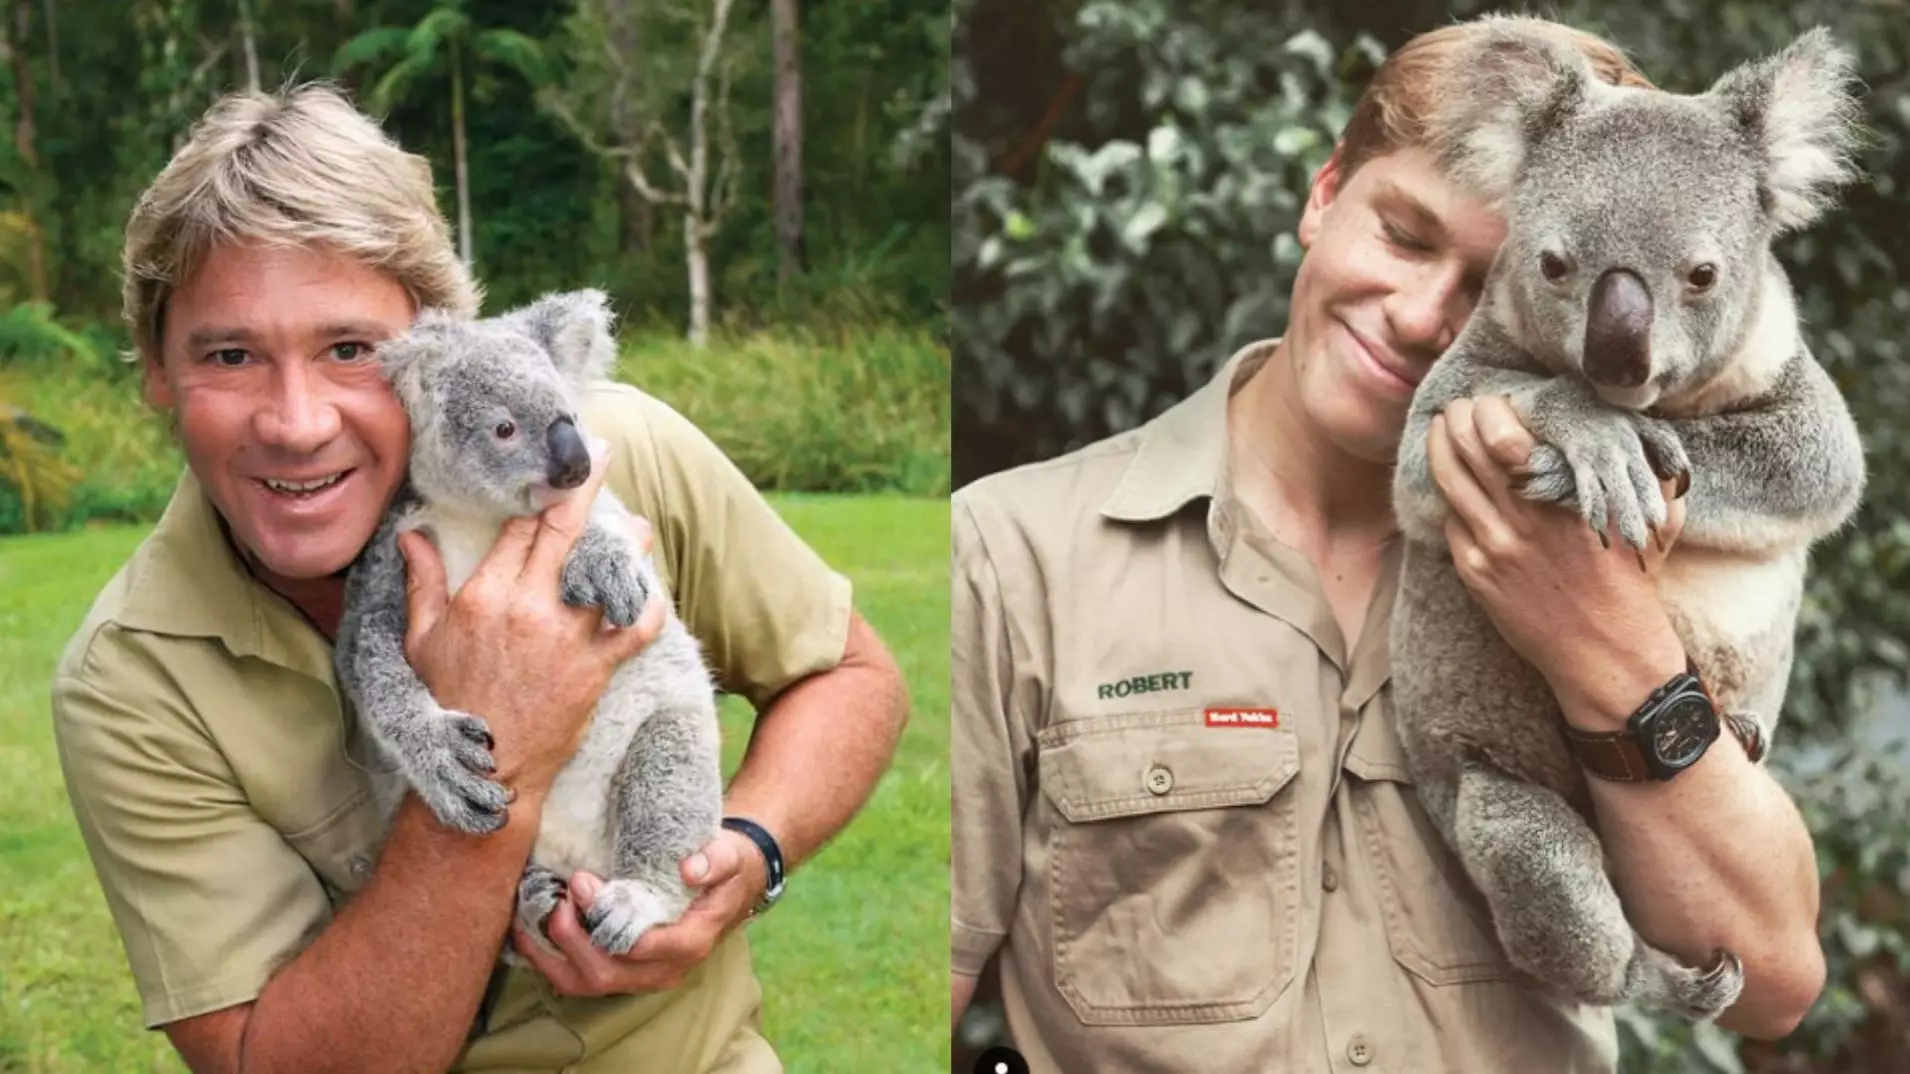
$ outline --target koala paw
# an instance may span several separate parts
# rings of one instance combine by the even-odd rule
[[[1681,489],[1689,483],[1689,465],[1680,441],[1665,423],[1645,416],[1612,410],[1575,409],[1564,413],[1542,407],[1521,407],[1521,416],[1540,443],[1521,472],[1520,494],[1539,502],[1574,505],[1604,544],[1614,522],[1622,539],[1635,550],[1642,551],[1652,532],[1666,522],[1667,506],[1658,480],[1681,477]]]
[[[1685,968],[1681,973],[1669,978],[1671,1010],[1689,1019],[1701,1021],[1713,1018],[1737,1001],[1744,983],[1742,963],[1733,952],[1721,949],[1714,952],[1715,965],[1707,970]]]
[[[593,945],[612,955],[626,954],[642,935],[652,927],[674,920],[677,914],[672,907],[673,901],[642,880],[616,879],[605,883],[583,917],[583,923],[589,931]]]
[[[649,597],[631,550],[593,524],[574,546],[564,568],[562,597],[566,603],[578,607],[601,607],[607,620],[619,627],[629,627],[635,623]]]
[[[413,788],[445,826],[471,834],[489,834],[504,827],[510,796],[504,787],[486,776],[496,768],[490,750],[495,745],[484,721],[479,717],[448,710],[421,721],[420,734],[406,742],[405,765]]]
[[[517,918],[526,930],[534,935],[544,935],[546,922],[551,914],[568,893],[568,882],[555,872],[541,865],[528,864],[518,886]]]

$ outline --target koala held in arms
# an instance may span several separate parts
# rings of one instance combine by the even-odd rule
[[[605,296],[594,290],[550,295],[526,307],[478,321],[427,309],[409,332],[380,346],[378,360],[412,421],[409,478],[351,573],[335,654],[336,667],[376,760],[373,782],[387,817],[409,788],[449,827],[478,835],[497,831],[506,822],[507,791],[493,779],[492,739],[483,717],[440,707],[405,658],[406,570],[395,537],[408,528],[425,530],[442,556],[448,590],[455,595],[489,551],[507,519],[538,512],[585,481],[593,464],[577,402],[585,384],[607,376],[616,353]],[[571,872],[584,869],[607,881],[583,919],[596,947],[624,954],[648,928],[677,919],[693,897],[680,877],[679,863],[717,835],[723,803],[715,688],[698,642],[672,613],[655,641],[617,669],[598,702],[581,743],[550,789],[518,896],[518,917],[536,935],[565,893]],[[661,586],[652,561],[636,545],[631,515],[606,486],[562,569],[563,600],[572,605],[601,607],[608,622],[628,628]]]
[[[1458,185],[1498,202],[1508,229],[1470,321],[1416,390],[1398,456],[1393,499],[1406,543],[1390,639],[1400,740],[1425,807],[1483,895],[1508,961],[1530,978],[1596,1005],[1630,1002],[1708,1021],[1738,999],[1744,967],[1735,952],[1713,951],[1711,965],[1689,966],[1636,934],[1608,876],[1582,760],[1546,680],[1506,643],[1463,585],[1443,536],[1449,508],[1429,473],[1426,444],[1431,419],[1457,398],[1505,396],[1537,442],[1516,491],[1578,512],[1603,542],[1612,530],[1637,553],[1668,516],[1660,481],[1676,480],[1687,504],[1683,528],[1655,583],[1696,676],[1685,704],[1624,761],[1647,769],[1591,778],[1671,778],[1711,740],[1760,760],[1785,698],[1808,550],[1854,514],[1866,479],[1862,445],[1844,399],[1804,343],[1789,282],[1770,246],[1776,236],[1811,223],[1850,174],[1856,107],[1845,89],[1852,61],[1820,28],[1772,57],[1737,68],[1696,96],[1609,85],[1532,21],[1502,17],[1451,73],[1459,87],[1441,102],[1430,128],[1440,161]]]

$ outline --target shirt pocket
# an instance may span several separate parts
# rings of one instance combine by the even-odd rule
[[[318,822],[302,830],[285,834],[284,838],[306,861],[325,887],[328,899],[336,907],[357,893],[369,878],[385,834],[383,821],[369,788],[360,787]]]
[[[1039,782],[1054,812],[1049,850],[1053,969],[1057,987],[1084,1025],[1186,1024],[1250,1019],[1265,1012],[1293,977],[1298,918],[1299,827],[1292,785],[1300,764],[1294,732],[1282,729],[1208,730],[1197,710],[1099,717],[1048,728],[1038,738]]]
[[[1391,953],[1397,962],[1421,980],[1436,985],[1515,980],[1515,973],[1497,939],[1486,904],[1422,804],[1395,731],[1389,700],[1383,695],[1370,705],[1348,751],[1344,768],[1361,782],[1351,795],[1359,826],[1359,842],[1373,876]]]

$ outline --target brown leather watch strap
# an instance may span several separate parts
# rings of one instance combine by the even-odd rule
[[[1565,734],[1582,766],[1591,774],[1607,780],[1623,782],[1643,782],[1651,778],[1641,748],[1626,731],[1600,733],[1586,732],[1566,725]]]

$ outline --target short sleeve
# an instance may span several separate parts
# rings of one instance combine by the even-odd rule
[[[93,681],[63,674],[52,686],[52,711],[55,736],[69,800],[130,964],[148,1028],[255,999],[274,972],[310,942],[330,918],[330,905],[318,877],[277,831],[255,813],[217,748],[201,733],[181,702],[157,684],[150,692],[127,688],[128,675],[115,674],[110,692]]]
[[[1030,790],[1024,776],[1028,744],[1013,715],[1014,662],[999,580],[968,505],[957,497],[952,513],[951,556],[951,921],[952,971],[969,975],[979,974],[1010,929],[1021,883],[1022,819]]]
[[[591,392],[589,429],[613,443],[610,485],[631,509],[652,523],[654,548],[686,627],[699,641],[723,691],[744,696],[759,710],[784,689],[806,676],[837,667],[845,651],[852,604],[852,585],[788,526],[734,463],[705,434],[666,404],[625,385],[606,385]]]

